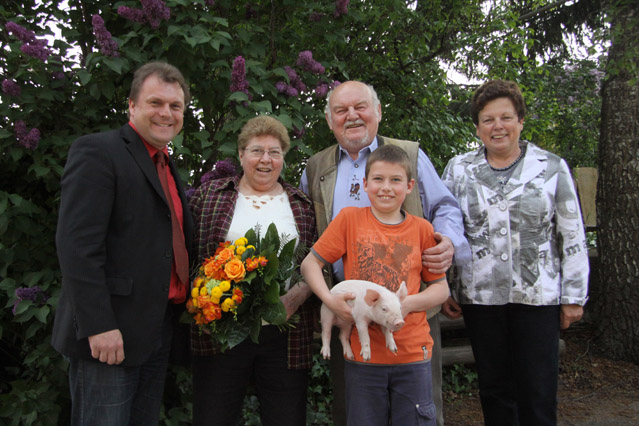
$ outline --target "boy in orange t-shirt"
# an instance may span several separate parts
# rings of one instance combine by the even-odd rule
[[[353,321],[350,307],[346,301],[355,297],[352,293],[332,295],[323,277],[322,267],[343,258],[345,279],[368,280],[382,285],[395,292],[403,281],[407,282],[408,296],[402,301],[402,312],[405,317],[405,326],[393,334],[398,348],[396,355],[387,349],[382,331],[376,323],[369,326],[371,357],[370,362],[364,362],[360,353],[361,347],[355,326],[350,339],[355,358],[345,362],[346,399],[347,421],[349,426],[387,426],[392,419],[392,425],[436,425],[436,418],[432,395],[430,358],[433,341],[429,332],[426,310],[444,302],[449,294],[445,274],[431,274],[422,264],[421,253],[426,249],[436,245],[433,227],[427,220],[408,214],[401,210],[402,204],[415,185],[411,177],[410,160],[405,151],[393,145],[384,145],[370,154],[367,164],[363,183],[372,207],[358,208],[352,207],[344,208],[329,225],[300,266],[305,280],[316,295],[340,318]],[[427,284],[427,288],[420,292],[421,281]]]

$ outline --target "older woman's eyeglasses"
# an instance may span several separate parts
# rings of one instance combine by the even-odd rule
[[[249,156],[256,158],[260,158],[266,153],[268,153],[269,157],[273,159],[281,159],[283,156],[283,152],[278,149],[274,149],[266,150],[261,147],[252,147],[245,149]]]

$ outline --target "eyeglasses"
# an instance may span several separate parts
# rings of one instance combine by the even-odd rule
[[[252,147],[245,149],[249,156],[256,158],[260,158],[265,154],[263,153],[268,153],[269,157],[273,159],[281,159],[284,155],[282,151],[278,149],[272,149],[268,150],[268,151],[261,147]]]

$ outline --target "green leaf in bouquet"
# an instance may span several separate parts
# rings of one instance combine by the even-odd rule
[[[262,311],[262,318],[266,321],[273,325],[279,326],[286,324],[286,310],[283,304],[278,300],[279,303],[265,306]]]
[[[296,239],[292,239],[286,243],[282,248],[279,254],[280,261],[283,263],[292,263],[295,259],[295,249]]]
[[[281,302],[279,298],[280,294],[280,290],[279,285],[276,281],[270,281],[264,295],[264,300],[267,304],[271,305],[276,304]]]
[[[263,271],[263,278],[265,282],[269,282],[275,278],[278,274],[279,266],[279,260],[276,252],[270,252],[266,257],[268,261],[267,265]]]
[[[250,335],[251,339],[254,343],[258,343],[259,341],[259,335],[262,325],[261,320],[257,320],[259,321],[255,321],[251,324],[250,331]]]
[[[243,324],[239,322],[234,322],[228,326],[230,326],[224,336],[226,341],[227,342],[222,342],[222,335],[219,340],[222,345],[227,347],[230,349],[237,345],[243,341],[247,338],[251,330],[250,324]]]
[[[255,245],[257,241],[257,237],[255,229],[251,228],[253,229],[250,229],[246,232],[245,237],[248,241],[248,245]]]
[[[260,249],[263,251],[273,251],[278,252],[280,244],[280,240],[278,232],[276,227],[274,223],[271,223],[268,228],[266,233],[262,241],[262,246]]]
[[[253,280],[255,278],[259,275],[258,274],[256,271],[252,271],[248,273],[247,273],[245,277],[242,281],[246,281],[245,282],[250,284]]]
[[[244,262],[250,257],[251,257],[255,254],[256,250],[252,248],[247,248],[241,256],[241,261]],[[251,244],[249,241],[249,245]]]

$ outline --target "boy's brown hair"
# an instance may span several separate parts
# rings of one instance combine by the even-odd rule
[[[367,161],[365,172],[365,177],[368,179],[369,172],[372,165],[376,162],[386,162],[399,165],[405,170],[408,182],[412,179],[411,170],[411,161],[406,151],[399,147],[394,145],[386,144],[388,145],[383,145],[371,153]]]

